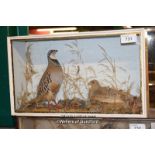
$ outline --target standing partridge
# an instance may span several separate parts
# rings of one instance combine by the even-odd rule
[[[32,99],[29,103],[30,104],[36,104],[44,102],[48,102],[48,106],[50,110],[50,104],[56,104],[55,99],[58,92],[63,81],[63,71],[61,66],[59,62],[55,57],[57,50],[50,50],[48,53],[47,57],[48,59],[48,65],[39,83],[37,90],[37,94],[36,98]]]

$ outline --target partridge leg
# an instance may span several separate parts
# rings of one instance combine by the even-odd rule
[[[49,111],[53,108],[52,107],[50,103],[49,101],[48,104],[48,109]]]

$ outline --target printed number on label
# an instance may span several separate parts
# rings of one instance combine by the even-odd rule
[[[129,35],[121,35],[121,44],[134,43],[138,42],[137,41],[137,37],[136,34],[133,34]]]

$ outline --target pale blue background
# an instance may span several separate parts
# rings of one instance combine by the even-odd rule
[[[84,51],[81,54],[83,59],[85,63],[95,63],[102,59],[103,57],[101,53],[101,49],[98,47],[98,43],[99,44],[104,47],[109,56],[115,59],[117,65],[126,68],[129,72],[131,76],[131,81],[134,81],[136,87],[138,84],[140,87],[140,57],[139,53],[140,49],[139,42],[139,36],[137,43],[133,44],[122,45],[120,42],[120,36],[117,37],[106,37],[102,38],[82,39],[77,39],[79,47]],[[36,42],[31,41],[27,42],[21,41],[13,41],[13,49],[15,49],[18,53],[20,58],[24,60],[25,62],[25,58],[26,46],[29,44],[33,44],[32,48],[31,46],[32,56],[32,60],[34,65],[38,65],[47,64],[47,54],[50,49],[58,49],[57,58],[61,64],[67,64],[69,63],[71,59],[75,58],[75,55],[73,55],[69,52],[67,46],[66,48],[65,44],[69,44],[76,40],[53,40],[51,41],[34,41]],[[136,88],[131,92],[136,95]],[[122,77],[123,77],[120,73],[119,78],[123,81]]]

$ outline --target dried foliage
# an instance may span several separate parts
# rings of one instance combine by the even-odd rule
[[[31,48],[32,44],[31,44],[27,46],[27,49],[25,55],[25,70],[24,74],[26,81],[31,83],[32,85],[32,76],[37,73],[36,72],[33,68],[33,65],[31,57]]]
[[[32,52],[31,50],[32,44],[29,44],[27,47],[25,54],[25,62],[24,75],[26,83],[25,84],[25,88],[22,84],[22,87],[21,92],[18,98],[17,99],[18,105],[19,103],[18,107],[22,107],[24,106],[25,108],[25,103],[26,105],[31,96],[34,96],[35,93],[34,93],[31,88],[31,92],[28,88],[28,86],[30,83],[32,88],[32,78],[37,72],[34,70],[32,61],[31,56],[31,52]]]
[[[104,46],[98,45],[101,50],[100,50],[103,56],[103,58],[102,59],[98,61],[99,65],[100,65],[104,68],[103,69],[101,72],[105,75],[104,76],[108,78],[104,79],[106,83],[107,83],[114,89],[119,91],[120,90],[124,90],[130,94],[132,89],[133,89],[134,83],[131,79],[130,74],[127,73],[127,70],[121,66],[116,65],[115,60],[116,59],[113,59],[108,55],[106,51],[103,47]],[[127,79],[122,82],[123,81],[120,81],[117,74],[119,73],[122,72],[125,74],[128,74],[128,77]]]
[[[87,101],[89,99],[84,96],[83,95],[81,88],[85,87],[86,90],[88,90],[88,81],[92,78],[96,78],[96,73],[94,69],[90,66],[89,65],[86,69],[85,67],[85,78],[80,75],[81,68],[80,68],[79,64],[83,64],[84,66],[84,61],[81,54],[82,54],[83,51],[84,50],[79,48],[78,41],[76,40],[69,44],[65,44],[65,47],[66,45],[68,51],[73,55],[75,55],[75,58],[71,60],[70,61],[69,63],[72,68],[72,71],[70,71],[70,67],[65,67],[63,64],[64,78],[64,82],[63,80],[64,86],[63,88],[64,100],[67,100],[68,98],[77,99],[75,98],[79,97]],[[92,77],[88,76],[88,74],[92,74]]]

